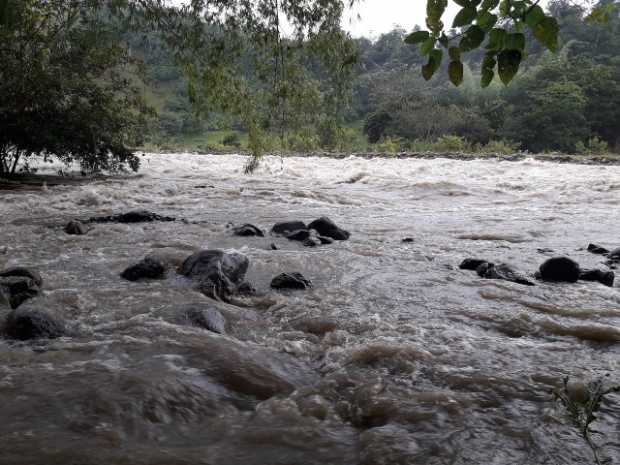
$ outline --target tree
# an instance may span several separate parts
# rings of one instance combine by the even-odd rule
[[[94,2],[77,0],[49,0],[45,2],[34,0],[0,0],[0,150],[0,174],[14,173],[22,161],[26,167],[33,157],[49,158],[56,157],[67,164],[77,160],[85,171],[113,170],[128,167],[136,171],[140,162],[130,148],[140,141],[141,130],[148,112],[134,84],[126,73],[131,61],[124,48],[110,33],[113,26],[107,10]]]

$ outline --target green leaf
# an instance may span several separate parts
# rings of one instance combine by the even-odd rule
[[[557,47],[559,30],[559,26],[555,18],[547,16],[534,27],[532,31],[537,40],[546,46],[550,51],[556,51]]]
[[[453,0],[455,1],[453,2],[462,7],[466,7],[470,5],[470,2],[467,0]]]
[[[498,54],[498,74],[500,78],[505,85],[509,84],[517,73],[519,69],[522,58],[521,52],[517,50],[504,50]]]
[[[523,51],[525,48],[525,35],[521,33],[512,33],[507,35],[504,43],[504,49]]]
[[[459,44],[461,51],[466,52],[470,51],[477,48],[481,45],[485,38],[486,34],[484,30],[478,26],[474,25],[469,28],[464,35]]]
[[[483,11],[489,11],[495,9],[499,4],[500,0],[484,0],[480,8]]]
[[[448,0],[427,0],[426,15],[426,22],[427,26],[431,32],[437,35],[441,32],[444,26],[441,19],[446,9],[448,4]]]
[[[455,17],[452,26],[453,28],[457,28],[465,26],[470,25],[476,17],[476,8],[468,6],[460,10],[458,14]]]
[[[490,12],[481,12],[477,17],[476,21],[477,25],[487,31],[493,27],[497,23],[498,17]]]
[[[430,53],[428,63],[422,67],[422,74],[425,80],[429,81],[439,68],[443,57],[443,53],[441,49],[433,49]]]
[[[534,28],[536,26],[545,18],[545,14],[543,10],[539,5],[535,5],[526,12],[525,17],[525,22],[530,28]]]
[[[429,38],[430,34],[428,31],[420,30],[422,31],[416,31],[410,34],[404,39],[405,43],[410,44],[416,44],[421,43],[425,41]]]
[[[464,69],[462,61],[450,61],[448,72],[450,80],[455,86],[459,86],[463,81]]]
[[[490,69],[483,69],[481,73],[481,87],[484,88],[488,87],[493,80],[495,75],[495,74],[492,68]]]
[[[435,45],[435,40],[431,37],[430,37],[420,45],[420,53],[424,56],[428,55]]]
[[[497,62],[495,58],[495,54],[492,52],[487,52],[482,62],[482,69],[488,69],[492,70],[496,67]]]
[[[450,47],[448,51],[450,59],[453,61],[460,61],[461,57],[461,51],[459,47],[453,46],[454,47]]]
[[[489,41],[486,48],[490,50],[500,50],[504,48],[504,46],[507,34],[505,30],[498,28],[493,28],[489,33]]]

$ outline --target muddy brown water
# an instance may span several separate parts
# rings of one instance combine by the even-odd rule
[[[533,273],[548,256],[568,255],[587,267],[602,266],[602,259],[583,250],[591,241],[610,248],[620,246],[620,167],[562,165],[531,160],[517,162],[390,159],[267,158],[255,176],[243,176],[243,156],[145,155],[141,178],[100,180],[85,185],[55,186],[36,191],[0,193],[0,268],[17,265],[39,269],[45,280],[41,306],[64,317],[74,333],[72,337],[23,343],[0,340],[0,465],[129,465],[224,464],[228,465],[531,464],[594,464],[593,454],[551,394],[567,375],[576,382],[605,378],[609,384],[620,384],[620,291],[594,283],[521,285],[482,279],[457,267],[468,256],[508,262],[525,273]],[[152,252],[179,259],[205,247],[239,251],[251,259],[249,278],[264,295],[227,304],[212,302],[193,289],[192,283],[172,273],[163,281],[128,283],[118,277],[123,269]],[[267,230],[278,220],[310,220],[327,215],[352,234],[350,241],[309,249],[279,238],[233,238],[226,224],[252,223]],[[141,208],[196,223],[98,224],[85,236],[66,236],[62,226],[71,219],[124,212]],[[620,396],[608,395],[601,406],[593,437],[603,461],[620,464]],[[179,306],[202,302],[219,308],[229,322],[226,336],[175,323]],[[285,271],[299,271],[315,283],[310,291],[282,294],[269,291],[270,278]]]

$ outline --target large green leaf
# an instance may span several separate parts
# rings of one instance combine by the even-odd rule
[[[453,61],[460,61],[461,59],[461,51],[459,47],[453,47],[450,47],[448,51],[450,59]]]
[[[525,15],[525,22],[530,28],[534,28],[536,26],[545,18],[545,14],[542,8],[537,5],[532,6]]]
[[[479,8],[483,11],[489,11],[495,9],[499,4],[500,0],[484,0]]]
[[[506,38],[504,44],[504,49],[523,51],[525,48],[525,35],[521,33],[511,33],[506,35]]]
[[[490,50],[500,50],[504,48],[504,46],[507,34],[505,30],[498,28],[493,28],[489,33],[489,41],[486,48]]]
[[[448,4],[448,0],[427,0],[426,19],[427,26],[431,32],[437,35],[441,32],[443,28],[443,24],[441,19],[446,9]]]
[[[420,49],[420,53],[424,56],[428,55],[435,45],[435,40],[431,37],[429,37],[429,38],[422,43],[421,42]]]
[[[465,52],[473,50],[479,47],[485,39],[486,35],[485,31],[477,25],[469,27],[461,40],[459,45],[462,51]]]
[[[550,51],[556,51],[558,42],[559,26],[556,19],[552,17],[547,16],[537,24],[532,30],[533,33],[537,40],[546,46]]]
[[[491,67],[491,69],[483,69],[481,73],[481,87],[484,88],[488,87],[493,80],[495,75],[494,71]]]
[[[455,86],[459,86],[463,81],[464,69],[462,61],[451,61],[449,65],[448,71],[450,80]]]
[[[477,13],[475,8],[469,6],[460,10],[455,17],[452,26],[453,28],[457,28],[465,26],[470,25],[476,17]]]
[[[487,31],[491,29],[497,22],[498,18],[496,15],[486,11],[484,11],[477,16],[476,21],[477,25],[483,29]]]
[[[443,53],[441,49],[433,49],[429,55],[429,59],[426,65],[422,66],[422,75],[426,81],[430,80],[439,68],[441,64],[443,57]]]
[[[405,43],[412,44],[416,44],[421,43],[425,41],[429,38],[430,35],[428,31],[424,31],[422,30],[420,31],[416,31],[410,34],[404,39]]]
[[[499,53],[497,61],[498,63],[498,74],[500,78],[505,85],[509,84],[518,72],[522,58],[522,53],[517,50],[505,50]]]

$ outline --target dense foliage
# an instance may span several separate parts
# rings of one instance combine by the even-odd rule
[[[85,171],[130,167],[137,170],[139,161],[130,148],[138,144],[146,112],[139,94],[133,84],[133,73],[129,73],[131,61],[106,15],[106,11],[81,1],[49,0],[45,2],[34,0],[0,0],[0,167],[0,173],[15,173],[20,161],[25,168],[33,157],[56,157],[67,163],[77,160]]]

